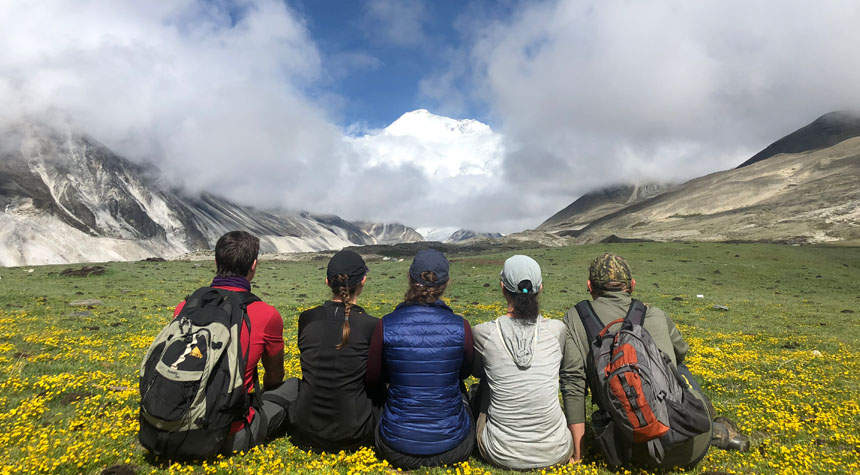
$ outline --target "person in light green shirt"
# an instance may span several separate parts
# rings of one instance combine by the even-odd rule
[[[576,310],[572,308],[564,317],[567,334],[561,370],[561,389],[567,422],[574,442],[573,460],[582,460],[586,413],[585,399],[588,391],[586,375],[586,363],[590,346],[585,329]],[[626,315],[632,299],[631,295],[636,284],[626,260],[619,256],[605,254],[595,259],[590,265],[587,286],[592,297],[592,306],[599,319],[605,325]],[[713,417],[713,407],[684,364],[684,359],[690,348],[672,320],[663,310],[648,304],[643,324],[658,348],[668,356],[688,383],[694,395],[703,401]],[[706,454],[713,437],[714,445],[726,449],[749,450],[749,439],[738,433],[733,423],[723,418],[716,418],[713,433],[707,432],[668,449],[660,467],[693,466]],[[634,445],[632,463],[647,463],[646,452]]]

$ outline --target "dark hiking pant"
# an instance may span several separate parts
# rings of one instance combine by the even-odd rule
[[[287,423],[287,412],[289,405],[297,399],[298,393],[298,378],[289,378],[281,386],[263,393],[261,408],[255,414],[250,424],[228,437],[222,447],[222,453],[229,454],[238,451],[246,451],[255,446],[263,443],[269,439],[281,436],[284,434]]]

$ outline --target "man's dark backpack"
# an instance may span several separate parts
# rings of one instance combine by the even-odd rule
[[[244,373],[250,348],[241,348],[239,333],[246,329],[250,336],[250,322],[246,310],[247,305],[260,299],[250,293],[204,287],[196,291],[188,298],[179,314],[161,331],[145,354],[140,368],[140,444],[156,455],[171,458],[204,458],[218,453],[229,434],[232,423],[237,420],[246,420],[252,401],[244,385]],[[259,394],[259,385],[255,374],[255,389]]]
[[[590,347],[586,364],[589,386],[599,410],[592,415],[592,425],[598,442],[611,465],[625,464],[631,457],[634,444],[646,444],[648,455],[656,465],[662,463],[666,450],[690,438],[711,431],[711,421],[704,403],[692,393],[670,358],[658,349],[647,330],[642,325],[647,309],[641,301],[633,299],[625,317],[604,325],[595,313],[590,301],[584,300],[575,306],[588,336]],[[620,322],[621,328],[614,332],[609,329]]]

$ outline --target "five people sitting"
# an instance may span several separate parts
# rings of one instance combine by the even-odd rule
[[[507,312],[473,328],[442,300],[450,280],[448,259],[438,251],[430,249],[417,252],[407,274],[407,289],[402,302],[381,319],[371,316],[357,303],[367,280],[368,268],[361,256],[349,249],[335,253],[328,263],[325,279],[332,298],[299,315],[297,340],[303,376],[283,381],[282,319],[273,307],[253,299],[247,305],[250,333],[242,326],[239,340],[248,350],[244,380],[246,388],[258,400],[235,420],[220,450],[230,453],[288,433],[296,446],[321,451],[354,450],[362,446],[375,446],[379,457],[400,469],[449,465],[469,459],[474,453],[493,466],[517,470],[538,469],[582,460],[585,429],[585,399],[589,387],[596,398],[595,382],[587,377],[591,342],[574,308],[561,321],[542,317],[539,303],[543,282],[539,264],[528,256],[516,255],[506,260],[500,273],[499,288]],[[589,304],[605,326],[628,312],[635,283],[625,259],[606,253],[591,264],[587,286],[594,300]],[[250,282],[256,274],[259,240],[243,232],[230,232],[219,240],[215,251],[219,272],[211,285],[217,289],[250,294]],[[747,450],[750,442],[726,419],[719,419],[705,430],[682,441],[666,442],[666,454],[660,454],[658,467],[691,466],[701,460],[711,443],[723,448]],[[678,380],[707,408],[713,408],[682,361],[689,348],[671,319],[656,307],[646,306],[642,324],[679,376]],[[648,442],[619,442],[639,456],[630,462],[649,465]],[[258,361],[265,367],[263,388],[254,391]],[[465,380],[471,375],[478,379],[467,392]]]

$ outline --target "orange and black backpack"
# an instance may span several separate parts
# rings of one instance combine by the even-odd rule
[[[693,394],[669,357],[659,350],[648,332],[642,325],[647,307],[640,301],[633,299],[625,317],[604,325],[595,313],[590,301],[584,300],[575,306],[585,329],[590,345],[586,366],[588,381],[593,400],[599,408],[592,416],[592,427],[598,442],[611,465],[621,465],[631,458],[634,444],[644,444],[650,457],[655,464],[660,464],[667,449],[688,439],[711,430],[710,416],[703,402]],[[622,325],[616,332],[609,331],[617,324]]]

